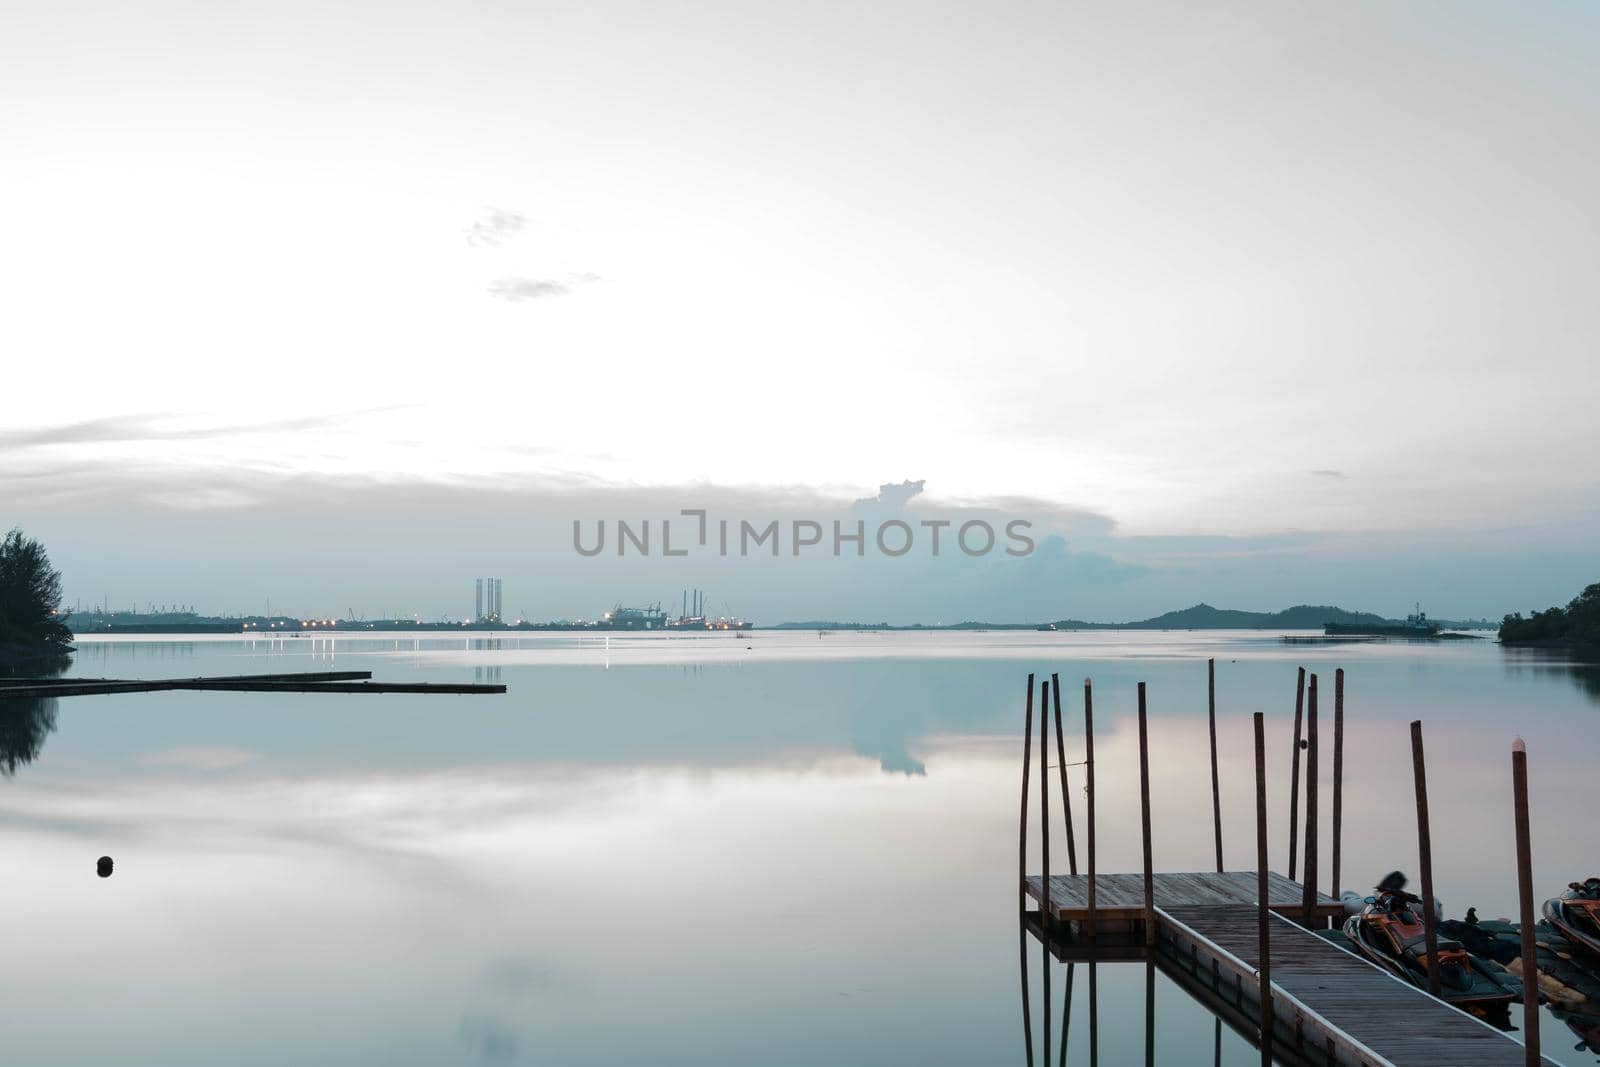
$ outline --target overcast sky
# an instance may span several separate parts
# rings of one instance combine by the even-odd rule
[[[57,4],[17,0],[0,12],[0,520],[46,537],[75,597],[255,609],[265,596],[300,613],[465,610],[460,588],[479,572],[511,575],[533,615],[592,614],[612,600],[672,598],[686,579],[715,582],[743,614],[948,618],[984,613],[1133,617],[1199,600],[1262,609],[1308,600],[1394,612],[1421,598],[1442,615],[1543,607],[1600,578],[1600,378],[1594,371],[1600,311],[1600,7],[1578,3],[1187,4],[709,3]],[[1062,570],[975,576],[953,567],[862,582],[803,571],[575,566],[569,521],[736,503],[753,518],[826,502],[841,509],[902,478],[926,480],[910,507],[1028,512],[1061,538]],[[465,513],[497,517],[464,547],[456,533]]]

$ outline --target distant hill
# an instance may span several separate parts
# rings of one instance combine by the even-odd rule
[[[1376,614],[1367,612],[1355,612],[1333,606],[1298,605],[1276,612],[1255,612],[1233,609],[1220,609],[1204,603],[1188,608],[1169,612],[1147,619],[1123,623],[1090,623],[1073,620],[1061,620],[1056,623],[1057,629],[1320,629],[1324,623],[1333,622],[1362,625],[1381,625],[1392,621]]]
[[[1059,630],[1140,630],[1221,629],[1319,630],[1328,622],[1370,626],[1399,624],[1401,620],[1389,619],[1373,613],[1351,611],[1334,606],[1299,605],[1275,612],[1258,612],[1218,608],[1203,603],[1142,620],[1125,622],[1093,622],[1071,619],[1056,620],[1052,625]],[[896,630],[934,629],[947,630],[1000,629],[1034,629],[1043,627],[1032,622],[964,622],[943,626],[871,624],[854,622],[812,620],[780,623],[774,629],[858,630],[865,629]],[[1494,629],[1494,624],[1482,619],[1457,621],[1437,620],[1444,629]]]

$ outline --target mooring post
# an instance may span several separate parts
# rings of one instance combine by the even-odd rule
[[[1096,932],[1096,822],[1094,756],[1094,734],[1092,708],[1092,681],[1086,678],[1084,684],[1086,810],[1086,855],[1087,867],[1085,933],[1092,946]],[[1093,1034],[1094,1009],[1091,1005],[1091,1034]],[[1091,992],[1094,988],[1094,972],[1091,965]]]
[[[1031,1067],[1034,1061],[1031,1019],[1031,1000],[1028,984],[1026,929],[1026,832],[1029,778],[1031,763],[1031,731],[1034,675],[1030,673],[1027,679],[1027,689],[1025,719],[1025,743],[1019,835],[1019,937],[1020,977],[1026,1056],[1026,1063]]]
[[[1318,677],[1313,672],[1310,676],[1307,700],[1306,733],[1307,744],[1306,757],[1306,814],[1302,926],[1314,927],[1317,897],[1319,845],[1318,824],[1318,778],[1319,758],[1318,735]]]
[[[1146,683],[1138,682],[1138,717],[1141,811],[1141,828],[1143,851],[1143,909],[1145,928],[1145,942],[1148,947],[1156,944],[1156,929],[1153,898],[1153,879],[1146,705]]]
[[[1344,703],[1344,668],[1337,668],[1335,676],[1335,692],[1332,821],[1332,885],[1331,896],[1336,900],[1340,898],[1342,831],[1342,790]]]
[[[1259,990],[1260,1012],[1260,1046],[1262,1067],[1272,1067],[1273,1021],[1270,968],[1267,802],[1266,797],[1266,769],[1263,713],[1258,712],[1253,715],[1255,749],[1256,790]]]
[[[1050,786],[1047,767],[1050,683],[1046,681],[1042,685],[1040,708],[1040,751],[1039,755],[1041,803],[1041,859],[1042,865],[1040,907],[1041,940],[1048,944],[1053,916],[1050,906],[1050,867],[1049,863],[1050,825],[1048,810],[1048,795]],[[1049,1059],[1048,1040],[1048,1010],[1046,1016],[1046,1042],[1045,1059]],[[1048,976],[1046,982],[1046,1003],[1048,1004]]]
[[[1057,674],[1052,673],[1050,684],[1054,716],[1060,784],[1063,796],[1064,817],[1069,865],[1069,873],[1075,877],[1078,873],[1074,830],[1070,800],[1067,765],[1065,754],[1061,706],[1061,688]]]
[[[1526,1063],[1535,1067],[1541,1063],[1538,1003],[1539,992],[1533,899],[1526,752],[1525,742],[1520,737],[1515,740],[1512,751],[1514,811],[1520,905],[1522,978],[1524,994],[1524,1018],[1523,1027]]]
[[[1216,719],[1215,680],[1215,659],[1211,657],[1208,661],[1208,716],[1214,825],[1216,872],[1222,873],[1224,869],[1220,797]]]
[[[1429,993],[1437,997],[1441,991],[1437,965],[1437,933],[1432,880],[1431,849],[1422,726],[1421,720],[1410,723],[1414,772],[1419,844],[1419,860]]]
[[[1031,756],[1033,691],[1034,674],[1029,673],[1027,680],[1027,692],[1025,709],[1025,745],[1022,782],[1021,809],[1019,820],[1019,914],[1026,911],[1026,860],[1027,818]]]
[[[1288,876],[1292,881],[1296,878],[1299,810],[1300,772],[1303,703],[1306,683],[1306,671],[1302,666],[1298,671],[1293,728],[1293,742],[1291,786],[1290,839],[1289,845]]]

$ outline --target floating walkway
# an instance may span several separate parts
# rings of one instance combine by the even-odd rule
[[[506,685],[497,683],[391,683],[371,681],[371,671],[332,671],[165,679],[0,678],[0,698],[33,698],[173,691],[211,691],[317,693],[502,694],[507,692]]]
[[[1393,976],[1287,917],[1304,915],[1303,886],[1275,872],[1269,874],[1269,944],[1274,1010],[1274,1046],[1297,1062],[1358,1067],[1523,1067],[1527,1056],[1523,1046],[1500,1031]],[[1259,917],[1255,872],[1156,873],[1153,877],[1157,961],[1207,999],[1247,1020],[1259,1017]],[[1130,929],[1144,919],[1144,880],[1141,874],[1108,874],[1095,877],[1097,930]],[[1088,914],[1086,876],[1050,876],[1051,910],[1068,931],[1078,930]],[[1312,913],[1321,923],[1343,914],[1341,903],[1319,893]],[[1025,879],[1026,894],[1038,900],[1042,883],[1037,875]]]
[[[1253,916],[1258,893],[1256,872],[1197,872],[1193,873],[1157,873],[1153,875],[1153,898],[1158,908],[1174,905],[1229,905],[1246,907]],[[1144,909],[1144,880],[1142,874],[1097,874],[1095,881],[1095,911],[1097,927],[1104,929],[1107,922],[1120,923],[1142,919]],[[1057,921],[1080,923],[1088,918],[1088,878],[1084,875],[1052,875],[1050,879],[1050,905]],[[1276,872],[1268,872],[1268,907],[1275,912],[1298,917],[1303,914],[1303,886]],[[1342,903],[1319,892],[1312,913],[1323,921],[1344,916]],[[1025,878],[1026,893],[1037,902],[1041,900],[1039,875]]]

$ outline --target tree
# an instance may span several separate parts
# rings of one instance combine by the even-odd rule
[[[51,565],[43,546],[37,541],[26,537],[17,529],[12,529],[0,543],[0,644],[11,651],[41,655],[61,655],[71,650],[72,633],[57,617],[61,596],[61,576]]]
[[[1600,582],[1588,586],[1564,608],[1552,607],[1544,611],[1535,611],[1526,619],[1519,613],[1506,615],[1500,630],[1500,641],[1506,644],[1530,643],[1573,644],[1600,647]]]

